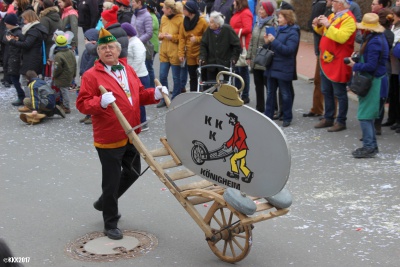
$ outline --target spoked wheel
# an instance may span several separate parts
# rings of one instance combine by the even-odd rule
[[[204,219],[206,224],[210,225],[213,233],[214,234],[212,238],[207,238],[207,242],[213,253],[223,261],[231,263],[237,262],[245,258],[249,253],[252,243],[252,233],[251,226],[242,226],[238,221],[240,220],[239,215],[236,211],[232,211],[227,207],[215,202],[211,207]]]

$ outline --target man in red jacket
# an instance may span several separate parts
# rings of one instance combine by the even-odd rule
[[[140,106],[158,103],[162,96],[161,91],[167,95],[169,90],[164,86],[157,89],[151,88],[145,89],[131,66],[125,64],[119,57],[121,50],[121,46],[110,32],[102,28],[99,33],[98,46],[97,50],[99,57],[92,68],[85,72],[82,78],[81,87],[76,103],[77,108],[82,114],[92,114],[92,120],[94,143],[102,165],[102,195],[94,204],[94,208],[103,212],[104,226],[104,233],[111,239],[123,239],[123,234],[117,226],[120,215],[118,211],[118,199],[137,179],[141,171],[140,156],[135,147],[129,141],[113,110],[109,105],[115,101],[121,111],[132,127],[140,125]],[[99,90],[100,85],[104,86],[108,92],[102,95]],[[140,133],[140,129],[136,129],[136,133]]]

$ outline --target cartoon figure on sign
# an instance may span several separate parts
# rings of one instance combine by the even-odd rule
[[[235,179],[239,179],[239,172],[237,164],[238,160],[241,172],[246,176],[241,178],[243,182],[250,183],[253,177],[254,177],[254,173],[246,166],[246,157],[248,148],[246,142],[247,135],[243,127],[238,120],[238,117],[233,113],[226,114],[229,118],[229,124],[233,125],[234,127],[232,136],[229,140],[224,143],[224,148],[230,148],[231,146],[234,153],[230,159],[231,167],[231,171],[227,171],[227,176]]]

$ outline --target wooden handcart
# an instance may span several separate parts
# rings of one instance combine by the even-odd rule
[[[248,216],[238,211],[226,202],[223,197],[225,188],[203,179],[182,165],[182,163],[168,143],[167,138],[161,138],[162,147],[152,151],[148,150],[129,124],[115,103],[111,104],[122,126],[138,151],[154,173],[158,176],[160,180],[190,215],[205,234],[205,238],[213,253],[222,260],[226,262],[233,263],[237,262],[245,258],[248,254],[252,245],[252,234],[253,224],[287,214],[290,209],[280,209],[275,207],[262,198],[248,196],[257,204],[256,214]],[[209,207],[205,216],[201,215],[199,206],[203,214],[205,207]],[[102,94],[106,92],[104,88],[101,87]]]

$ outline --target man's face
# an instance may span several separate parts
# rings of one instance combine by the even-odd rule
[[[99,45],[97,49],[99,57],[99,58],[104,64],[109,65],[114,65],[118,64],[118,60],[120,53],[121,52],[119,48],[114,41],[113,43],[103,44]]]
[[[373,0],[371,4],[371,10],[373,13],[377,13],[379,10],[383,8],[382,4],[381,3],[380,5],[378,0]]]
[[[332,3],[332,12],[334,12],[335,13],[340,11],[344,9],[343,3],[338,0],[333,0],[331,1]]]

